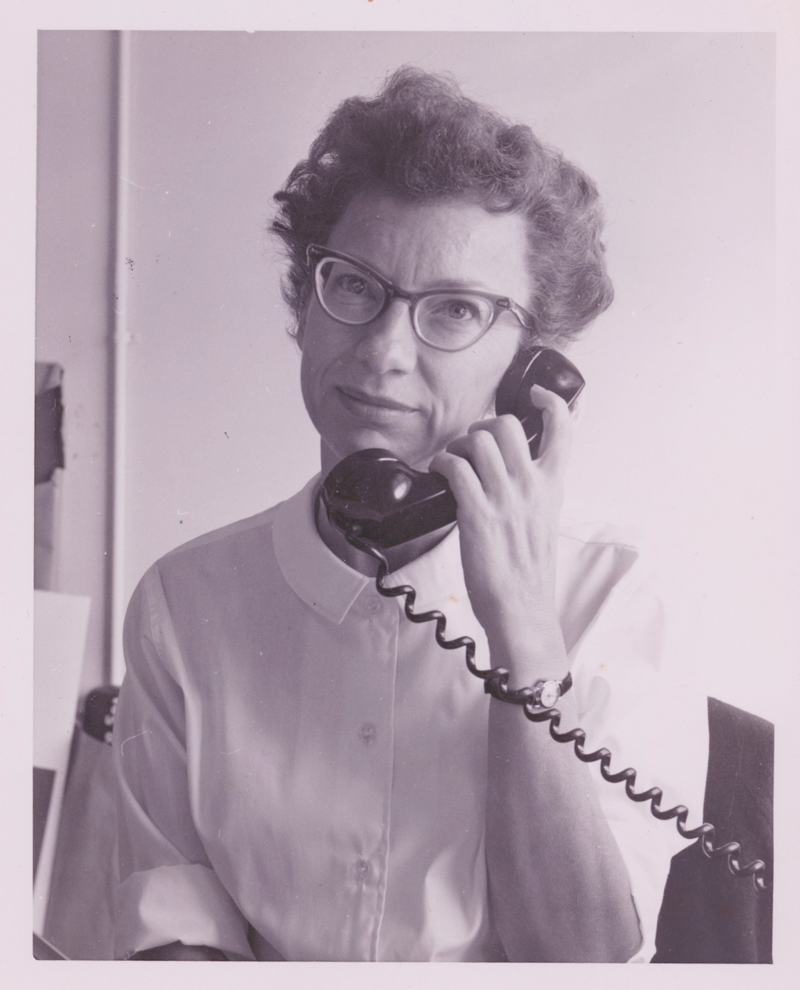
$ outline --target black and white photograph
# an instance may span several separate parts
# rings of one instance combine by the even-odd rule
[[[35,399],[33,534],[33,959],[157,962],[134,981],[161,974],[163,961],[573,963],[778,965],[792,918],[780,911],[796,858],[773,840],[792,813],[789,696],[796,692],[796,523],[788,507],[797,488],[796,341],[787,338],[780,141],[784,63],[777,33],[763,30],[493,30],[483,22],[434,30],[42,28],[36,34]],[[442,969],[443,980],[536,979],[537,970]]]

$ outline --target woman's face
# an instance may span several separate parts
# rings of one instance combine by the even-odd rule
[[[425,469],[434,455],[476,421],[493,412],[494,397],[499,381],[514,357],[521,338],[521,326],[511,313],[503,313],[484,336],[464,351],[446,352],[427,347],[414,333],[407,302],[395,298],[384,313],[365,326],[343,326],[326,314],[312,293],[297,337],[302,349],[301,381],[305,405],[321,439],[323,473],[349,454],[368,447],[385,447],[412,466]],[[366,263],[405,290],[416,292],[434,288],[476,288],[507,295],[524,307],[529,301],[529,282],[525,265],[526,243],[522,217],[514,214],[491,214],[472,202],[454,199],[415,204],[376,190],[363,192],[351,202],[333,230],[326,246]]]

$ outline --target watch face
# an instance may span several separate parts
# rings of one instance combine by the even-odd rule
[[[560,696],[560,690],[558,682],[550,680],[545,682],[542,686],[540,694],[540,704],[544,707],[548,708],[553,706],[558,700]]]

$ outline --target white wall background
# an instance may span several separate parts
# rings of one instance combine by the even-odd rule
[[[65,370],[63,390],[66,467],[59,481],[61,492],[54,590],[91,597],[91,604],[81,694],[100,684],[107,675],[110,631],[106,603],[109,556],[109,430],[111,407],[109,384],[112,266],[111,247],[114,241],[113,167],[116,59],[114,37],[108,32],[42,32],[39,37],[38,66],[36,360],[61,363]]]
[[[775,383],[782,363],[774,318],[774,53],[771,35],[613,34],[137,33],[132,42],[131,147],[129,365],[126,579],[129,592],[151,560],[184,540],[289,496],[317,469],[316,439],[300,404],[297,349],[285,337],[276,250],[263,233],[271,213],[271,198],[333,107],[348,94],[373,92],[387,71],[405,62],[454,73],[469,94],[532,126],[541,138],[560,147],[595,178],[607,203],[609,258],[618,300],[573,353],[590,383],[571,474],[571,494],[617,520],[635,522],[658,546],[668,587],[682,592],[701,620],[696,645],[713,692],[770,716],[770,698],[755,706],[744,672],[777,664],[787,655],[778,522],[781,454]]]
[[[405,62],[454,73],[467,93],[532,126],[541,138],[561,148],[597,180],[607,207],[610,264],[617,300],[572,354],[589,381],[571,472],[570,492],[594,512],[637,525],[656,545],[667,587],[700,623],[686,657],[699,656],[704,687],[724,699],[775,718],[780,700],[771,690],[752,695],[751,672],[796,689],[791,632],[794,526],[788,511],[796,457],[787,435],[787,348],[774,319],[774,41],[769,34],[244,33],[138,32],[131,37],[130,158],[128,169],[128,346],[125,562],[125,596],[152,560],[185,540],[291,495],[317,468],[316,438],[302,407],[298,384],[299,354],[285,335],[286,314],[278,292],[279,257],[264,232],[272,212],[271,199],[332,108],[346,95],[373,93],[387,71]],[[51,34],[50,72],[61,73],[71,115],[99,123],[105,104],[95,106],[60,60],[65,36]],[[57,151],[71,155],[67,132],[51,145],[50,210],[90,182],[90,174],[74,166],[68,183],[59,177]],[[109,36],[97,32],[80,36],[102,61]],[[55,103],[40,132],[58,134],[60,105]],[[71,224],[85,220],[73,204]],[[81,319],[69,324],[81,340]]]

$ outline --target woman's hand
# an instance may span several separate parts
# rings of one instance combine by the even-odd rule
[[[556,548],[564,478],[571,441],[571,416],[566,403],[556,394],[537,385],[531,389],[531,402],[543,412],[544,428],[538,460],[531,460],[521,423],[511,414],[473,424],[467,436],[456,438],[429,466],[447,477],[457,502],[463,569],[473,611],[486,632],[493,664],[506,666],[511,672],[510,688],[528,685],[540,677],[563,677],[566,667],[564,649],[555,609]]]

